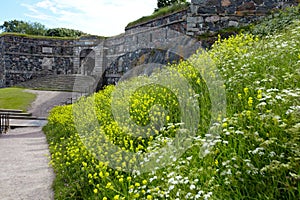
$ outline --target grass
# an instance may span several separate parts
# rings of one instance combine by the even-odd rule
[[[77,40],[81,38],[92,37],[96,37],[98,39],[104,39],[108,37],[103,36],[87,35],[86,35],[79,37],[65,37],[49,36],[34,35],[30,35],[21,33],[5,32],[4,32],[0,34],[0,38],[2,36],[15,36],[31,38],[40,39],[48,39],[65,40]]]
[[[172,13],[175,12],[182,10],[187,9],[189,5],[189,3],[185,3],[187,4],[177,4],[170,6],[162,8],[156,11],[151,15],[147,16],[144,16],[140,18],[135,21],[129,23],[126,27],[127,28],[149,21],[153,20],[153,19],[161,17]]]
[[[255,200],[274,199],[284,199],[289,200],[300,199],[300,90],[299,86],[300,74],[300,20],[294,20],[284,28],[260,37],[250,34],[240,34],[226,38],[220,38],[207,53],[201,52],[192,56],[189,60],[168,67],[163,71],[150,77],[138,77],[127,82],[120,83],[116,86],[109,86],[89,97],[82,98],[74,105],[60,106],[53,109],[48,119],[49,123],[44,127],[51,153],[51,163],[57,176],[54,183],[55,199],[145,199],[149,200],[154,199],[251,199]],[[159,157],[165,153],[158,150],[172,144],[177,135],[184,135],[193,140],[181,156]],[[213,114],[209,111],[218,107],[213,101],[219,97],[219,91],[210,87],[219,83],[226,93],[226,113]],[[194,136],[188,129],[194,125],[190,117],[195,120],[199,116],[198,130]],[[145,172],[138,165],[148,165],[150,159],[150,170]],[[165,159],[168,165],[156,168]],[[184,141],[177,146],[179,150],[188,141]],[[203,64],[208,67],[201,70],[196,67]],[[199,115],[193,115],[191,105]],[[206,88],[203,79],[210,85]],[[147,158],[138,155],[149,154]],[[206,96],[209,88],[210,98]],[[187,88],[182,79],[186,79]],[[160,124],[152,124],[151,120]],[[138,156],[133,158],[130,153]],[[212,118],[212,124],[207,127]],[[171,85],[164,85],[168,81]]]
[[[79,39],[75,37],[57,37],[45,36],[35,35],[31,35],[20,33],[4,32],[0,34],[0,38],[2,36],[14,36],[25,37],[29,38],[44,39],[51,39],[66,40],[70,40]]]
[[[274,32],[279,32],[294,21],[296,20],[300,20],[300,5],[293,7],[289,7],[284,10],[278,11],[280,12],[275,12],[271,14],[266,17],[256,25],[251,27],[251,29],[246,31],[259,36],[265,36],[270,34],[274,34]]]
[[[19,109],[24,111],[28,110],[27,109],[34,100],[35,100],[36,96],[35,94],[29,93],[24,91],[24,89],[18,88],[4,88],[0,89],[0,108],[7,109]]]

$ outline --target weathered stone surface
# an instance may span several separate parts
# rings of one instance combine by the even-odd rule
[[[174,27],[175,29],[182,32],[183,34],[186,31],[184,27],[186,26],[186,22],[187,10],[181,10],[183,11],[176,12],[172,14],[153,20],[132,26],[128,27],[125,28],[125,31],[128,32],[134,33],[139,31],[140,28],[149,27],[149,28],[152,27],[167,26],[170,28]],[[174,26],[174,22],[178,22],[176,24],[178,25]],[[179,28],[178,26],[182,25],[183,26]]]
[[[204,21],[203,17],[199,16],[200,17],[189,17],[188,16],[187,21],[188,25],[190,23],[194,24],[192,23],[199,23]]]
[[[215,7],[199,7],[199,8],[197,12],[199,14],[215,14],[217,12]]]
[[[255,10],[256,8],[255,4],[252,2],[244,2],[242,5],[237,7],[237,11],[242,11]]]
[[[229,0],[221,0],[221,6],[225,6],[226,7],[231,5],[231,1]]]
[[[221,17],[221,21],[227,21],[231,18],[227,16],[225,17]]]
[[[234,21],[229,21],[228,26],[231,27],[236,27],[240,24],[238,22]]]
[[[220,3],[219,0],[206,0],[205,3],[206,6],[219,6]]]
[[[264,1],[262,0],[253,0],[256,5],[260,5],[263,4]]]
[[[202,4],[206,2],[206,0],[191,0],[191,3],[194,4]]]
[[[199,6],[197,5],[192,4],[190,7],[191,14],[192,13],[197,13],[197,11],[199,8]]]
[[[196,23],[190,23],[187,25],[187,29],[190,30],[191,28],[195,28],[196,27]]]
[[[220,17],[217,15],[212,15],[214,16],[207,17],[205,18],[205,22],[210,22],[208,23],[212,22],[216,22],[220,20]]]

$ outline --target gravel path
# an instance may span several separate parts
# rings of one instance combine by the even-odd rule
[[[31,108],[29,108],[28,112],[32,113],[34,116],[41,117],[47,117],[48,115],[48,113],[54,106],[63,104],[63,102],[65,102],[70,98],[72,97],[72,92],[66,92],[48,91],[28,90],[25,91],[30,92],[36,94],[37,94],[37,96],[36,100],[32,103]]]
[[[52,200],[53,198],[52,183],[55,175],[52,169],[49,165],[49,154],[48,145],[44,134],[41,127],[30,127],[26,128],[21,128],[9,130],[8,134],[0,135],[0,200]],[[38,117],[47,117],[49,111],[53,106],[61,104],[61,102],[65,101],[72,96],[72,93],[62,92],[44,91],[26,90],[28,91],[37,94],[37,98],[33,103],[29,111]]]

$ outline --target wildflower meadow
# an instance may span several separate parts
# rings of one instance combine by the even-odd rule
[[[126,81],[117,86],[108,86],[88,97],[82,97],[76,104],[56,107],[51,111],[47,124],[44,128],[50,148],[51,160],[56,176],[53,186],[55,191],[55,199],[112,199],[116,200],[121,199],[239,199],[300,199],[300,90],[299,86],[300,72],[300,20],[295,20],[286,27],[268,35],[259,37],[250,33],[236,35],[225,39],[221,38],[206,52],[200,50],[188,60],[167,66],[165,71],[161,70],[149,77],[139,77]],[[171,146],[176,148],[167,153],[158,150]],[[196,65],[204,65],[209,66],[200,72]],[[176,77],[172,81],[165,77]],[[165,79],[158,84],[154,81]]]

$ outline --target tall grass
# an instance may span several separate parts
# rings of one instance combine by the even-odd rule
[[[72,106],[57,107],[52,110],[45,131],[50,145],[51,163],[56,173],[56,180],[54,186],[56,199],[300,199],[300,181],[300,91],[299,87],[300,71],[300,21],[295,21],[275,35],[259,38],[250,34],[241,34],[225,39],[220,38],[207,54],[196,54],[190,59],[200,64],[208,55],[221,74],[226,90],[227,110],[226,115],[208,129],[221,129],[221,134],[211,139],[206,133],[207,129],[200,129],[193,138],[193,142],[181,157],[175,158],[168,165],[157,169],[154,164],[152,171],[145,173],[139,171],[125,172],[126,164],[119,167],[111,167],[111,163],[101,160],[109,156],[121,156],[117,152],[113,155],[105,145],[116,145],[126,152],[149,153],[168,144],[176,135],[181,126],[177,118],[182,114],[178,110],[178,100],[173,95],[180,95],[163,89],[144,88],[133,95],[130,102],[130,118],[140,125],[147,125],[151,116],[149,109],[154,101],[163,105],[169,111],[166,115],[162,114],[164,127],[153,136],[137,137],[126,134],[121,125],[115,121],[111,105],[115,87],[111,85],[90,97],[81,99],[78,104]],[[189,62],[182,62],[178,65],[169,66],[188,80],[198,98],[199,106],[210,110],[209,103],[204,94],[205,88],[199,73],[193,69]],[[78,110],[72,110],[77,106],[86,113],[80,117],[80,124],[86,128],[85,138],[79,134],[74,119]],[[101,128],[94,130],[92,115],[96,116]],[[199,154],[202,148],[207,146],[205,156]],[[137,83],[135,79],[128,83],[132,85]],[[92,146],[97,147],[96,151],[90,151]],[[200,119],[199,125],[206,124]],[[100,143],[106,140],[111,142]]]

